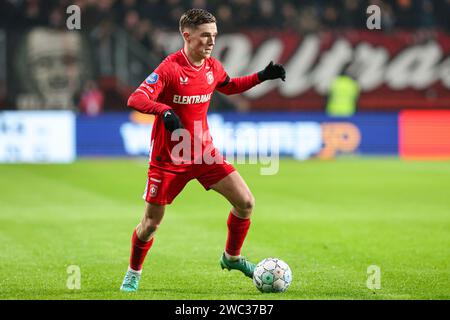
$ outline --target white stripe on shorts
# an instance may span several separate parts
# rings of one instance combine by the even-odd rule
[[[148,189],[149,180],[147,179],[144,192],[142,196],[143,200],[146,200]]]

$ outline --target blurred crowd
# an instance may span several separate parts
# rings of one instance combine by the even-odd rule
[[[0,28],[13,29],[29,28],[43,25],[62,29],[66,28],[66,8],[74,3],[81,8],[81,31],[88,33],[95,32],[100,35],[113,32],[115,26],[121,27],[136,41],[159,56],[164,57],[163,50],[156,40],[161,31],[176,31],[181,14],[189,8],[204,8],[216,15],[220,32],[225,33],[254,28],[277,30],[292,30],[304,33],[328,30],[339,28],[351,28],[362,29],[366,28],[368,6],[375,5],[380,6],[382,31],[389,32],[396,28],[413,29],[439,28],[450,31],[450,0],[249,0],[74,0],[4,0],[0,5]]]
[[[220,32],[231,32],[245,28],[292,29],[302,32],[310,32],[333,28],[365,28],[367,16],[366,10],[369,5],[375,4],[381,8],[382,23],[384,31],[394,28],[425,28],[436,27],[450,30],[450,0],[258,0],[77,0],[3,0],[0,5],[0,28],[17,28],[44,25],[55,27],[64,27],[66,16],[65,9],[72,4],[78,5],[82,12],[82,30],[88,31],[105,22],[120,25],[136,38],[140,38],[144,44],[150,45],[151,39],[146,39],[146,34],[153,29],[176,29],[181,14],[190,7],[204,8],[217,15]]]
[[[21,34],[35,27],[44,26],[48,29],[67,30],[66,21],[72,12],[65,12],[70,5],[77,5],[81,10],[81,33],[95,40],[94,51],[94,66],[98,69],[95,74],[99,78],[111,75],[117,70],[113,68],[115,56],[111,40],[118,30],[132,43],[141,44],[140,48],[147,48],[159,62],[166,55],[160,42],[162,32],[176,32],[181,14],[190,8],[204,8],[216,15],[219,33],[239,32],[246,29],[296,31],[302,33],[306,33],[340,29],[365,30],[368,16],[367,9],[370,5],[376,5],[380,8],[382,33],[400,29],[422,30],[426,33],[430,30],[442,29],[450,33],[450,0],[0,0],[0,30],[17,34]],[[106,85],[98,82],[88,82],[78,95],[77,104],[85,113],[100,113],[103,105],[113,106],[116,100],[118,106],[123,106],[125,93],[118,98],[110,94],[105,94],[105,87],[115,88],[116,77]],[[0,81],[0,106],[6,91]],[[42,79],[42,74],[49,74],[49,84],[55,83],[50,77],[51,71],[35,73]],[[56,42],[34,41],[41,46]],[[53,35],[41,33],[40,37],[51,39]],[[124,61],[131,70],[137,65]],[[73,55],[77,60],[81,54],[77,53]],[[143,79],[137,70],[137,79]],[[134,83],[129,78],[125,83]],[[115,89],[108,92],[120,92]],[[88,68],[80,67],[82,71]]]

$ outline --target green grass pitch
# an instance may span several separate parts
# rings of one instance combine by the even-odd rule
[[[271,176],[261,176],[257,165],[242,165],[236,166],[255,195],[256,204],[251,227],[242,253],[255,263],[266,257],[277,257],[287,261],[293,272],[293,282],[288,291],[282,294],[261,294],[250,280],[237,272],[222,271],[218,263],[226,238],[226,219],[231,205],[213,191],[206,192],[197,181],[191,181],[167,211],[145,264],[139,292],[134,294],[121,293],[119,288],[128,264],[131,233],[142,216],[144,204],[141,198],[146,178],[146,160],[80,160],[70,165],[0,165],[0,299],[246,299],[450,299],[450,162],[405,162],[395,158],[352,158],[333,161],[306,161],[281,160],[279,174]],[[78,265],[81,271],[81,289],[67,289],[68,265]],[[379,266],[381,273],[381,289],[368,289],[366,284],[369,265]]]

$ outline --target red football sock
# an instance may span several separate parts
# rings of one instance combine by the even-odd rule
[[[132,237],[132,244],[130,260],[130,268],[136,271],[140,271],[142,269],[142,265],[144,261],[148,251],[151,247],[153,243],[153,238],[147,242],[142,241],[137,237],[136,230],[134,230]]]
[[[250,219],[243,219],[236,216],[231,212],[230,213],[227,221],[228,229],[228,233],[225,252],[232,256],[239,256],[243,243],[245,239],[250,226]]]

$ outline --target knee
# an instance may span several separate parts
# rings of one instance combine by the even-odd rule
[[[252,211],[253,211],[253,209],[255,205],[255,199],[253,195],[251,193],[247,199],[246,198],[245,205],[247,210]]]
[[[245,196],[239,202],[236,207],[239,211],[247,213],[247,215],[250,215],[255,205],[255,200],[254,196],[250,193]]]

